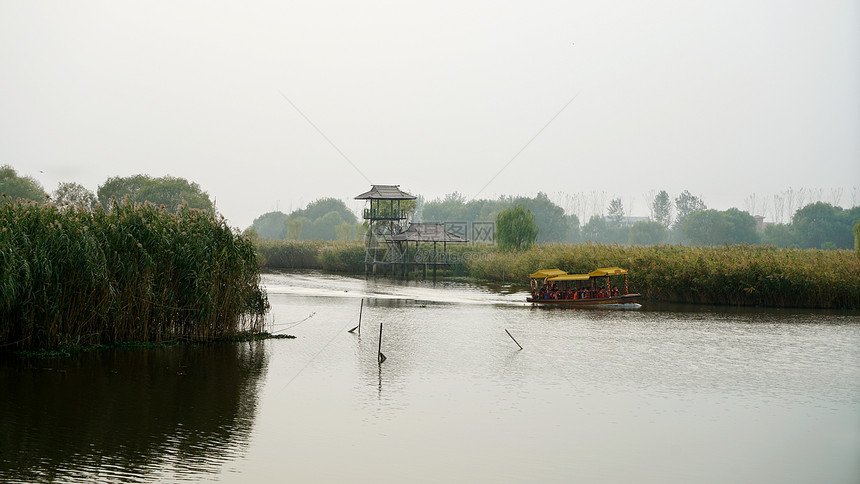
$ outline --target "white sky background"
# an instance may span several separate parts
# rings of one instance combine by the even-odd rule
[[[49,192],[65,181],[79,182],[93,191],[110,176],[140,174],[180,176],[201,184],[233,226],[247,227],[255,217],[277,208],[286,213],[327,195],[348,201],[369,188],[369,184],[280,94],[287,96],[374,184],[396,184],[429,200],[454,191],[481,198],[523,195],[603,192],[606,200],[620,196],[629,215],[648,215],[648,197],[665,188],[673,198],[687,188],[713,209],[744,208],[753,193],[761,205],[789,188],[815,190],[828,202],[842,188],[841,206],[851,206],[860,184],[860,3],[853,1],[656,1],[462,2],[458,1],[156,2],[49,2],[0,0],[0,162],[38,179]],[[575,98],[489,186],[484,187],[576,94]]]

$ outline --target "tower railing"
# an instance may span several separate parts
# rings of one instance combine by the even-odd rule
[[[386,208],[366,208],[363,212],[363,218],[366,220],[399,220],[406,219],[408,211],[406,210],[402,210]]]

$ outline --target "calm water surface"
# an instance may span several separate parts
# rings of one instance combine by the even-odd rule
[[[0,367],[0,481],[83,482],[213,481],[218,482],[708,482],[860,483],[860,317],[856,313],[673,307],[602,310],[533,308],[523,303],[525,294],[503,286],[488,288],[456,283],[396,282],[307,273],[264,275],[272,308],[270,331],[295,335],[297,339],[93,353],[58,360],[4,361]],[[364,301],[360,335],[346,331],[358,325],[360,301]],[[380,325],[385,363],[377,364]],[[504,330],[508,329],[523,347],[521,351]]]

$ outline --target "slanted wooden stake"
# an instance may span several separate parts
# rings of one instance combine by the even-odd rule
[[[520,349],[521,351],[523,348],[511,334],[506,328],[505,330],[506,332],[509,336],[517,345]]]
[[[380,324],[379,340],[378,355],[378,362],[380,365],[386,360],[386,356],[381,352],[382,339],[383,329],[383,325],[381,322]]]
[[[363,298],[361,299],[360,310],[359,319],[358,330],[358,334],[360,337],[361,322],[363,307]]]
[[[360,335],[361,321],[363,306],[363,298],[361,301],[359,318],[358,322],[358,326],[355,327],[348,331],[348,332],[353,333],[357,328],[359,337]]]

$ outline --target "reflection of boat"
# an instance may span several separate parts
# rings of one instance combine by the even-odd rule
[[[637,303],[641,294],[629,292],[627,281],[627,270],[616,267],[598,268],[587,274],[569,274],[565,271],[558,269],[544,269],[530,274],[531,296],[527,298],[528,302],[539,304],[580,307],[585,306],[591,306],[629,304]],[[623,286],[612,285],[612,276],[623,276]]]

